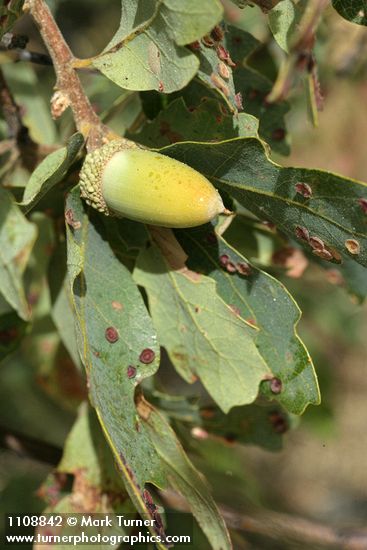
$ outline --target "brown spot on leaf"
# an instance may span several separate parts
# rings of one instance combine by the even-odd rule
[[[113,309],[117,311],[121,311],[123,308],[123,304],[122,304],[118,301],[112,301],[111,304]]]
[[[237,270],[236,266],[233,262],[229,261],[228,261],[225,266],[227,272],[231,273],[235,273]]]
[[[76,220],[75,219],[73,210],[70,208],[65,211],[65,220],[67,224],[75,230],[80,228],[81,226],[81,222]]]
[[[161,135],[167,137],[170,143],[175,143],[179,141],[183,141],[183,138],[179,133],[172,131],[170,125],[165,121],[161,121],[160,126],[160,130],[159,130]]]
[[[252,270],[250,266],[245,262],[240,262],[236,264],[237,271],[242,275],[247,276],[251,274]]]
[[[215,42],[212,37],[208,34],[201,39],[201,40],[204,45],[208,47],[213,47],[215,43]]]
[[[276,228],[276,225],[274,223],[267,220],[263,220],[262,222],[261,220],[262,225],[263,225],[269,229],[270,230],[274,232],[275,232]]]
[[[62,496],[62,491],[66,484],[68,479],[67,475],[63,473],[55,472],[51,473],[49,477],[37,491],[36,495],[43,500],[49,505],[53,507],[58,503]]]
[[[129,365],[127,368],[127,375],[129,379],[134,378],[136,375],[137,370],[135,366]]]
[[[201,308],[197,306],[195,308],[195,312],[198,313],[202,312],[201,311]]]
[[[340,253],[336,250],[335,249],[330,247],[326,247],[327,250],[331,253],[333,258],[336,262],[341,263],[342,261],[342,257]]]
[[[350,253],[354,255],[359,255],[360,253],[360,244],[357,240],[353,239],[349,239],[345,241],[345,246]]]
[[[229,97],[230,93],[229,89],[227,85],[224,81],[218,74],[213,72],[210,77],[212,84],[218,89],[227,97]]]
[[[316,250],[321,251],[325,249],[325,243],[319,237],[311,236],[309,239],[309,243],[314,250]]]
[[[72,512],[87,513],[92,513],[101,506],[101,492],[97,487],[91,484],[86,473],[82,467],[74,471],[74,481],[72,490],[71,505]]]
[[[139,357],[140,362],[144,363],[145,364],[149,364],[153,362],[155,358],[155,353],[152,349],[148,348],[145,348],[141,353]]]
[[[219,42],[223,40],[224,36],[224,32],[223,28],[219,25],[217,25],[212,29],[211,33],[210,33],[212,38],[217,42]]]
[[[309,232],[307,229],[307,228],[300,226],[296,226],[295,229],[295,234],[297,238],[308,242],[310,238]]]
[[[159,80],[158,91],[162,93],[164,90],[164,85],[162,81],[160,81]]]
[[[301,182],[297,182],[295,185],[296,192],[306,198],[308,198],[312,197],[312,189],[307,183]]]
[[[280,141],[284,140],[286,133],[285,129],[283,128],[276,128],[272,133],[272,139],[276,141]]]
[[[229,66],[234,67],[236,66],[236,63],[233,62],[228,51],[222,45],[218,45],[216,50],[219,59],[226,62]]]
[[[367,214],[367,199],[363,198],[361,198],[357,200],[359,201],[358,202],[362,210],[363,210],[364,214]]]
[[[271,391],[273,394],[277,394],[281,393],[282,389],[282,382],[279,378],[275,377],[270,380],[270,387]]]
[[[273,411],[269,413],[269,420],[275,432],[281,434],[285,433],[289,428],[287,420],[279,411]]]
[[[187,46],[191,49],[194,50],[200,50],[201,46],[199,41],[195,41],[191,43]]]
[[[206,237],[206,242],[209,244],[213,245],[217,244],[217,238],[214,232],[210,232]]]
[[[333,255],[325,248],[323,249],[313,249],[312,252],[315,255],[321,258],[322,259],[329,261],[333,259]]]
[[[233,313],[237,316],[240,316],[241,314],[240,309],[236,306],[232,304],[229,304],[229,307],[232,312]]]
[[[113,343],[114,343],[118,341],[119,337],[118,331],[113,327],[108,327],[105,331],[105,337],[108,342]]]
[[[229,79],[231,72],[230,74],[230,70],[228,67],[224,62],[220,62],[218,65],[218,72],[221,77],[227,79]]]
[[[219,257],[219,261],[221,265],[221,266],[225,267],[228,264],[229,260],[229,256],[226,254],[224,254]]]
[[[243,103],[242,96],[241,92],[237,92],[239,93],[236,93],[234,98],[235,104],[238,110],[241,111],[243,110]]]
[[[181,362],[187,362],[188,360],[188,355],[184,353],[176,352],[172,352],[172,356],[177,360]]]

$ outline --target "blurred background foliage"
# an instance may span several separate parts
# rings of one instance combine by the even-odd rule
[[[367,482],[365,458],[367,451],[367,371],[366,308],[346,292],[342,280],[335,271],[326,271],[314,263],[308,265],[301,279],[288,276],[283,266],[272,268],[293,295],[304,313],[298,330],[314,360],[321,387],[322,405],[309,408],[285,437],[283,449],[273,453],[253,446],[240,446],[230,441],[204,440],[183,433],[191,458],[209,480],[216,501],[244,513],[258,506],[348,528],[365,527],[367,522]],[[37,319],[20,350],[8,356],[0,368],[0,431],[2,442],[14,450],[0,450],[0,512],[40,512],[45,505],[36,492],[56,461],[75,418],[78,404],[85,396],[83,375],[55,334],[55,321],[48,312],[47,304],[51,299],[42,277],[31,291],[36,295]],[[366,147],[367,117],[367,29],[348,23],[328,7],[318,33],[316,53],[324,103],[317,128],[313,127],[308,117],[304,83],[300,80],[289,97],[291,108],[286,117],[291,154],[285,157],[273,153],[273,158],[283,164],[322,168],[367,181]],[[49,100],[54,82],[53,67],[31,65],[23,62],[14,63],[7,54],[0,52],[1,65],[18,102],[26,111],[24,120],[35,140],[50,146],[72,133],[72,116],[67,113],[57,122],[50,120]],[[75,54],[81,58],[100,52],[117,29],[120,0],[81,0],[77,2],[55,0],[48,2],[53,8],[62,31]],[[133,132],[142,116],[141,104],[156,113],[171,99],[154,93],[144,94],[125,92],[100,75],[83,72],[82,81],[97,111],[118,133]],[[228,21],[253,34],[264,44],[250,58],[249,64],[273,80],[283,54],[272,38],[265,15],[256,7],[238,11],[229,1],[225,0]],[[235,548],[303,548],[302,544],[284,540],[279,543],[253,535],[235,534]],[[28,50],[46,52],[37,31],[26,15],[16,24],[15,32],[29,36]],[[177,393],[193,392],[178,377],[166,376],[165,363],[159,376]],[[7,185],[22,187],[27,178],[26,168],[19,167]],[[29,438],[27,449],[18,449],[10,434],[19,432]],[[51,236],[48,244],[50,268],[55,255],[63,252],[63,242],[56,248]],[[265,245],[260,237],[250,249],[254,257],[263,258]],[[62,192],[52,207],[62,216]],[[0,136],[4,137],[5,127],[0,120]],[[39,213],[37,223],[48,224]]]

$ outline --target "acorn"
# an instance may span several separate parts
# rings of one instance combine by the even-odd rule
[[[80,174],[80,183],[81,195],[88,204],[107,215],[114,215],[153,225],[178,228],[193,227],[206,223],[225,210],[222,200],[218,192],[204,176],[186,164],[156,152],[135,147],[126,149],[126,142],[117,140],[110,142],[87,155]]]

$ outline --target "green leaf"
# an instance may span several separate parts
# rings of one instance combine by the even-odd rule
[[[179,240],[189,257],[188,268],[210,276],[217,282],[217,291],[223,300],[228,304],[244,319],[252,322],[260,329],[256,341],[259,351],[270,370],[282,383],[282,391],[278,394],[272,394],[268,382],[262,382],[263,390],[269,398],[275,398],[289,411],[296,414],[301,414],[308,404],[318,404],[320,399],[316,375],[311,359],[295,330],[300,317],[300,309],[285,288],[278,280],[249,264],[248,260],[227,243],[222,237],[218,236],[211,245],[212,225],[185,231],[177,232]],[[248,266],[248,274],[230,273],[222,266],[220,260],[226,256],[232,264]]]
[[[148,122],[138,134],[130,134],[129,137],[148,147],[161,147],[179,141],[221,140],[239,136],[257,136],[258,122],[253,116],[242,113],[235,117],[223,112],[221,104],[213,99],[209,99],[202,103],[196,108],[188,109],[183,98],[178,98],[170,103],[152,122]]]
[[[74,219],[81,224],[76,230],[68,225],[68,267],[71,293],[77,322],[78,343],[83,362],[86,367],[92,401],[104,430],[116,455],[123,453],[127,462],[134,465],[135,474],[139,483],[150,477],[155,468],[155,461],[153,456],[151,466],[143,458],[149,456],[149,440],[144,432],[138,430],[134,400],[134,393],[137,382],[153,374],[158,369],[159,355],[159,348],[156,335],[140,294],[127,269],[119,260],[107,239],[105,227],[111,222],[92,212],[91,219],[85,213],[77,187],[67,198],[67,208],[72,210]],[[150,364],[143,364],[139,358],[144,349],[151,349],[154,357]],[[135,455],[142,457],[141,461],[135,461]],[[136,369],[130,375],[129,367]]]
[[[276,152],[285,155],[289,154],[289,146],[286,140],[286,129],[285,116],[289,109],[289,104],[284,101],[274,104],[267,103],[266,98],[274,85],[270,80],[255,70],[246,65],[246,58],[252,54],[261,44],[250,34],[237,28],[228,26],[225,36],[225,46],[237,66],[234,72],[235,91],[241,92],[244,112],[240,115],[251,115],[259,119],[259,134],[271,147]],[[206,86],[196,78],[180,93],[189,109],[200,108],[203,97],[209,97],[218,99],[218,95],[214,89]]]
[[[22,9],[24,0],[9,0],[6,5],[0,6],[0,19],[1,23],[0,32],[0,40],[4,34],[10,31],[16,21],[23,13]]]
[[[294,36],[304,11],[306,4],[304,0],[297,2],[293,0],[282,0],[268,13],[268,20],[271,31],[275,39],[279,45],[284,51],[289,52],[292,40],[294,40]]]
[[[23,282],[23,274],[36,238],[36,230],[33,224],[28,222],[14,202],[11,195],[5,190],[0,188],[0,286],[2,295],[7,302],[18,314],[24,320],[28,320],[30,313],[25,294]]]
[[[254,116],[259,119],[259,136],[266,141],[274,151],[283,155],[289,155],[289,145],[285,142],[286,132],[285,115],[289,109],[289,104],[284,101],[273,104],[266,103],[266,98],[272,88],[273,84],[269,79],[246,65],[246,58],[255,51],[260,44],[253,36],[248,33],[234,27],[229,27],[226,37],[226,46],[237,65],[234,75],[235,90],[242,93],[243,101],[244,111]]]
[[[241,108],[236,99],[236,95],[235,84],[233,78],[233,74],[232,67],[226,62],[220,59],[219,49],[214,46],[208,48],[202,40],[199,49],[194,49],[200,62],[200,66],[197,77],[204,83],[206,87],[211,88],[218,94],[219,94],[232,112],[236,114]]]
[[[282,435],[289,428],[290,420],[279,405],[273,404],[266,406],[256,404],[232,408],[226,415],[216,406],[212,405],[199,408],[198,399],[181,396],[169,395],[155,390],[149,396],[150,400],[177,424],[191,427],[191,433],[195,438],[195,428],[203,429],[209,436],[219,437],[228,442],[236,442],[242,444],[256,445],[274,451],[282,448]],[[206,438],[206,433],[199,433],[197,439]]]
[[[249,5],[253,6],[254,4],[258,6],[264,13],[268,13],[280,0],[230,0],[235,4],[241,9],[242,9]]]
[[[40,201],[42,197],[63,179],[76,157],[84,142],[83,134],[77,133],[70,137],[66,145],[50,154],[39,164],[31,176],[25,188],[22,202],[19,204],[25,212],[29,211]]]
[[[283,445],[282,438],[282,434],[288,430],[290,422],[289,419],[279,406],[274,406],[267,407],[256,405],[249,405],[241,407],[235,407],[226,415],[218,409],[213,407],[209,407],[201,410],[202,422],[202,427],[209,433],[220,437],[229,442],[236,442],[242,444],[246,444],[257,445],[272,451],[280,450]]]
[[[109,491],[119,494],[121,501],[123,501],[123,497],[127,498],[122,481],[116,470],[114,459],[106,442],[94,411],[85,402],[80,407],[78,416],[74,425],[66,440],[62,458],[57,468],[58,472],[76,475],[82,470],[84,470],[84,479],[94,486],[97,491],[102,491],[106,493]],[[107,503],[113,508],[111,500],[108,498]],[[110,493],[110,498],[114,496]]]
[[[213,550],[230,550],[232,547],[226,526],[212,498],[208,485],[199,474],[187,457],[181,445],[163,415],[159,414],[156,409],[146,404],[147,409],[143,417],[143,421],[151,438],[152,442],[164,468],[166,476],[172,488],[185,496],[195,517],[210,543]]]
[[[239,138],[217,143],[179,143],[163,148],[161,152],[185,162],[202,173],[218,187],[227,192],[241,204],[260,218],[269,220],[292,239],[297,238],[306,249],[318,252],[318,247],[330,260],[338,261],[338,256],[353,259],[362,265],[367,266],[367,250],[366,217],[361,201],[366,201],[367,191],[367,184],[324,171],[302,168],[282,167],[268,159],[263,143],[253,138]]]
[[[197,72],[199,63],[195,55],[183,46],[200,38],[219,22],[222,16],[222,8],[218,0],[187,0],[183,4],[181,0],[129,0],[128,2],[122,1],[120,25],[118,31],[102,53],[93,59],[93,65],[114,82],[123,88],[133,90],[156,90],[168,93],[183,88]]]
[[[137,384],[157,370],[159,357],[159,348],[156,335],[142,298],[128,270],[118,258],[119,248],[113,248],[120,239],[111,239],[115,222],[91,212],[90,219],[84,210],[77,187],[67,198],[67,208],[72,210],[74,219],[81,223],[77,228],[68,227],[68,268],[77,324],[79,347],[86,368],[92,402],[122,475],[129,495],[140,514],[151,516],[152,512],[144,485],[149,481],[159,487],[172,486],[175,482],[158,450],[153,446],[151,433],[143,419],[147,420],[144,410],[149,407],[147,402],[141,411],[136,409],[134,397]],[[202,496],[191,495],[191,491],[199,486],[199,475],[185,457],[185,471],[177,464],[177,477],[186,477],[188,470],[195,479],[192,483],[182,484],[180,489],[187,500],[191,502],[193,515],[198,516],[205,513],[207,525],[218,524],[212,536],[209,528],[203,527],[209,539],[218,537],[218,531],[222,535],[215,548],[230,548],[226,531],[209,493]],[[166,423],[162,437],[170,435],[170,446],[179,446]],[[143,349],[147,353],[141,358]]]
[[[366,271],[364,267],[350,259],[344,259],[344,260],[342,265],[323,266],[321,267],[326,268],[327,278],[331,283],[344,287],[350,295],[356,299],[358,303],[362,304],[367,296],[367,280]]]
[[[66,271],[66,248],[65,243],[59,243],[57,248],[51,259],[50,266],[48,272],[48,279],[50,292],[51,306],[51,316],[60,337],[75,365],[79,368],[81,365],[76,336],[74,319],[72,305],[72,300],[70,292],[68,277]]]
[[[110,536],[110,548],[117,548],[121,544],[112,544],[113,536],[123,536],[128,533],[123,527],[119,527],[116,515],[123,515],[134,512],[132,505],[116,470],[112,455],[107,445],[95,414],[85,402],[80,407],[78,417],[66,440],[62,458],[55,473],[50,474],[39,492],[48,504],[45,512],[55,514],[65,513],[69,514],[87,512],[109,514],[112,520],[112,526],[88,527],[88,536]],[[38,532],[44,535],[53,534],[68,537],[76,536],[80,530],[80,525],[74,526],[68,525],[66,521],[62,528],[49,525],[38,527]],[[63,479],[66,473],[74,477],[71,493],[64,486]],[[60,544],[60,550],[67,550],[71,547],[66,544]],[[92,543],[85,548],[94,548]]]
[[[367,26],[367,4],[366,0],[332,0],[332,4],[335,9],[342,17],[351,22],[357,24]]]
[[[193,383],[198,377],[208,392],[225,413],[234,406],[253,402],[258,394],[259,384],[269,371],[257,350],[253,340],[255,331],[241,319],[237,317],[216,293],[216,285],[213,279],[200,275],[170,270],[157,248],[153,247],[140,253],[134,273],[135,280],[147,290],[151,314],[161,342],[166,349],[179,374],[188,382]]]

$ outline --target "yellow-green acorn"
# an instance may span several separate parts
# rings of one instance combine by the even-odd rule
[[[87,155],[80,174],[80,183],[81,195],[91,206],[108,215],[112,214],[149,224],[177,228],[192,227],[206,223],[225,210],[219,193],[203,175],[184,163],[155,152],[138,148],[127,149],[123,141],[112,141]]]

